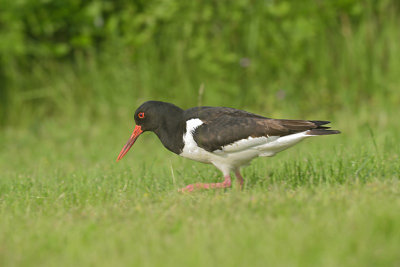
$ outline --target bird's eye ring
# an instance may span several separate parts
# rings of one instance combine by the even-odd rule
[[[139,118],[142,119],[146,116],[145,115],[144,112],[140,112],[138,115]]]

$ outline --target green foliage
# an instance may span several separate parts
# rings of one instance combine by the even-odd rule
[[[24,125],[28,121],[53,116],[75,116],[79,114],[102,116],[127,105],[133,106],[148,98],[168,100],[188,107],[200,103],[211,105],[227,105],[271,112],[275,110],[304,116],[314,112],[323,106],[328,114],[340,108],[355,110],[361,104],[386,106],[386,95],[393,95],[388,101],[393,105],[399,105],[398,74],[400,58],[398,27],[399,1],[370,1],[354,0],[332,1],[178,1],[174,0],[152,1],[88,1],[28,0],[12,1],[2,0],[0,8],[0,38],[1,120],[3,124]],[[205,94],[198,99],[199,87],[205,87]]]

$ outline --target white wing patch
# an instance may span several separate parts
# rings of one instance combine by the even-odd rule
[[[227,153],[238,152],[244,150],[253,148],[262,145],[266,144],[269,141],[267,137],[249,137],[246,139],[242,139],[234,142],[234,143],[224,146],[219,150],[214,151],[214,153],[220,153],[229,152]]]
[[[273,156],[277,153],[282,151],[296,144],[306,138],[311,137],[311,135],[307,135],[307,131],[306,131],[298,133],[287,135],[285,136],[276,138],[275,140],[264,145],[257,147],[257,148],[260,152],[259,156]]]

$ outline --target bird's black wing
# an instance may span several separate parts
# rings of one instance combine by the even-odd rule
[[[194,118],[198,118],[202,120],[203,121],[212,121],[222,116],[238,117],[245,118],[267,118],[256,114],[241,110],[227,107],[213,107],[203,106],[201,107],[196,107],[185,110],[185,119],[188,120]]]
[[[233,143],[239,140],[246,139],[250,137],[256,137],[283,136],[296,133],[314,129],[319,129],[326,132],[328,127],[321,126],[330,122],[326,121],[289,120],[281,120],[271,119],[249,113],[244,113],[249,115],[247,116],[239,116],[236,110],[231,113],[223,113],[223,111],[219,110],[219,115],[212,114],[206,117],[199,117],[204,123],[193,131],[193,136],[198,146],[210,152],[220,149],[225,146]]]

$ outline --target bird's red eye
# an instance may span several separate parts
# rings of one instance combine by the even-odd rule
[[[142,119],[146,116],[145,115],[144,112],[140,112],[138,115],[139,118]]]

